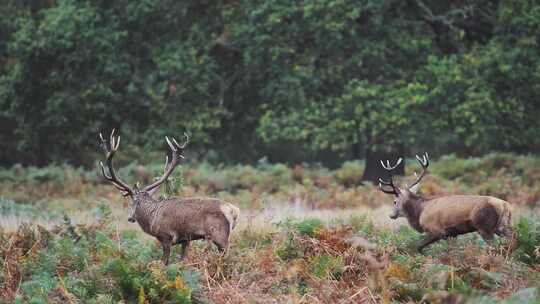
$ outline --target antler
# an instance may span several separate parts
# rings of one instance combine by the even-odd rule
[[[170,175],[178,164],[179,158],[184,158],[183,152],[185,148],[189,141],[189,136],[184,132],[185,139],[186,138],[185,142],[181,145],[172,137],[172,141],[167,137],[165,137],[168,144],[172,152],[171,162],[168,161],[168,157],[166,157],[165,167],[163,176],[153,183],[145,187],[143,190],[153,194],[152,190],[160,186],[164,182],[165,182]]]
[[[109,143],[100,132],[99,136],[101,141],[101,145],[105,152],[106,156],[106,163],[109,173],[107,175],[103,162],[100,161],[100,164],[103,176],[109,181],[118,189],[121,191],[123,196],[127,196],[132,194],[133,190],[128,186],[128,184],[120,180],[117,176],[113,167],[112,159],[116,151],[118,150],[120,142],[120,136],[116,137],[114,135],[115,130],[113,129],[111,133]]]
[[[425,175],[427,173],[427,169],[429,165],[429,159],[427,151],[422,157],[416,155],[416,158],[421,165],[422,167],[422,171],[421,173],[413,183],[409,187],[409,189],[413,187],[419,183]]]
[[[386,181],[381,178],[379,178],[379,186],[380,190],[388,194],[393,194],[397,196],[399,195],[400,191],[398,187],[394,185],[392,171],[398,167],[401,163],[403,158],[399,158],[394,166],[391,166],[389,160],[386,161],[386,166],[385,164],[382,160],[380,161],[383,168],[388,171],[390,179],[390,181]],[[386,189],[385,190],[384,186],[391,186],[393,190]]]

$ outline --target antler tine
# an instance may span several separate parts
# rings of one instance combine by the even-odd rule
[[[171,142],[167,136],[165,138],[167,143],[172,151],[175,152],[177,151],[176,146]],[[176,142],[173,137],[173,140],[176,144]]]
[[[109,137],[109,142],[104,138],[102,133],[98,133],[100,138],[102,147],[104,149],[106,156],[106,165],[108,170],[108,174],[107,174],[104,163],[100,161],[101,170],[104,178],[111,182],[115,187],[121,191],[124,196],[128,196],[133,192],[131,188],[124,182],[118,178],[113,167],[112,160],[115,153],[118,150],[120,142],[120,136],[115,137],[114,135],[115,129],[113,129]]]
[[[382,187],[384,187],[382,183],[379,183],[379,189],[383,192],[389,194],[393,194],[395,195],[396,193],[394,189],[390,190],[385,189]]]
[[[172,138],[172,140],[176,147],[182,149],[186,147],[189,142],[189,137],[187,133],[184,133],[185,138],[186,138],[185,142],[181,145],[177,142],[175,138]]]
[[[389,160],[386,161],[386,165],[381,159],[380,162],[383,168],[387,171],[388,171],[390,177],[390,181],[386,181],[381,178],[379,178],[379,189],[384,192],[388,194],[393,194],[397,196],[399,195],[400,191],[398,187],[394,185],[392,173],[392,171],[398,167],[401,163],[403,159],[400,157],[393,166],[391,165]],[[392,190],[385,189],[382,187],[387,186],[393,187],[392,188]]]
[[[393,182],[389,182],[384,180],[385,179],[379,178],[378,177],[379,182],[379,186],[380,190],[388,194],[395,194],[395,190],[394,189],[390,190],[385,189],[382,187],[387,186],[391,186],[393,189]]]
[[[169,166],[169,158],[167,154],[166,156],[163,170],[163,174],[166,174],[167,170]],[[149,195],[152,196],[159,188],[160,187],[155,187],[152,189],[148,190]]]
[[[118,150],[120,142],[121,137],[119,136],[118,135],[115,146],[114,147],[114,151],[116,152]]]
[[[185,148],[189,142],[190,139],[188,134],[185,131],[184,133],[185,141],[181,146],[181,148]]]
[[[428,153],[427,152],[422,155],[422,158],[421,158],[417,155],[415,155],[418,162],[423,166],[421,167],[426,167],[430,164],[429,163]]]
[[[381,178],[377,179],[379,180],[379,184],[387,185],[391,186],[392,184],[392,182],[390,182],[386,181]]]
[[[112,178],[111,176],[106,173],[104,165],[102,161],[99,162],[99,163],[101,167],[101,170],[103,175],[107,180],[111,180]]]
[[[188,142],[189,138],[185,132],[184,134],[187,139],[185,143],[181,145],[173,138],[169,139],[169,137],[165,137],[167,143],[172,153],[171,161],[169,163],[168,157],[166,157],[166,164],[164,170],[163,176],[153,183],[145,187],[144,190],[153,193],[154,189],[160,186],[164,182],[165,182],[177,165],[179,158],[184,158],[183,152]]]
[[[169,160],[168,155],[166,155],[164,168],[164,172],[162,173],[166,173],[167,167],[168,169]]]
[[[382,160],[380,161],[383,168],[388,171],[391,171],[398,167],[401,163],[403,159],[400,157],[397,161],[395,165],[393,166],[390,165],[390,161],[389,160],[385,161],[387,162],[386,166]]]
[[[121,185],[116,182],[111,175],[106,173],[105,168],[103,164],[104,163],[100,161],[101,170],[104,177],[111,182],[114,186],[120,190],[124,190]]]
[[[425,152],[421,157],[417,155],[415,155],[416,158],[422,167],[422,172],[418,176],[415,171],[415,174],[417,177],[415,181],[413,182],[409,188],[411,188],[418,184],[423,178],[426,175],[428,166],[429,166],[429,157],[427,152]]]

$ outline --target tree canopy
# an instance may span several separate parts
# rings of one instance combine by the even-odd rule
[[[163,136],[188,131],[193,139],[193,149],[203,155],[214,149],[224,161],[252,161],[267,155],[271,161],[332,160],[364,157],[373,151],[432,151],[436,153],[481,154],[490,151],[538,152],[540,147],[540,39],[540,4],[527,0],[509,1],[493,0],[471,1],[372,0],[254,1],[149,1],[57,0],[25,1],[5,0],[0,11],[0,131],[0,164],[7,165],[17,162],[42,165],[52,161],[88,164],[93,161],[97,133],[116,127],[129,138],[129,142],[149,150],[163,145]]]

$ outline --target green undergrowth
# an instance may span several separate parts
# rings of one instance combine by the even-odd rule
[[[516,257],[521,261],[528,264],[532,265],[536,265],[540,260],[540,223],[537,219],[530,217],[521,217],[515,226],[515,231],[517,239],[519,245],[515,252]]]
[[[156,241],[148,241],[138,227],[122,225],[128,201],[121,200],[119,194],[99,177],[99,171],[71,167],[67,165],[32,168],[14,167],[0,170],[0,211],[4,225],[0,231],[1,268],[0,275],[0,299],[7,303],[244,303],[294,302],[300,299],[318,299],[321,303],[346,302],[352,297],[360,302],[407,303],[538,303],[540,247],[540,221],[534,216],[540,197],[540,157],[493,154],[479,158],[460,159],[452,155],[433,160],[429,175],[422,184],[422,192],[429,195],[463,193],[492,195],[509,200],[519,211],[514,218],[516,248],[509,253],[506,241],[498,237],[489,244],[475,233],[435,243],[419,255],[415,249],[423,236],[405,224],[395,228],[383,227],[366,211],[392,201],[369,183],[361,184],[362,162],[353,160],[334,170],[312,165],[287,166],[262,162],[252,165],[222,166],[207,163],[187,164],[178,169],[164,192],[168,194],[215,196],[237,204],[242,210],[242,222],[233,234],[231,247],[226,257],[219,257],[215,249],[207,250],[203,242],[194,242],[188,262],[177,262],[178,245],[173,250],[173,264],[167,267],[161,264],[161,249]],[[162,172],[162,163],[143,167],[136,163],[123,163],[118,173],[128,182],[152,180]],[[349,217],[327,220],[323,212],[341,208],[352,210]],[[300,219],[287,217],[287,203],[306,211],[306,218]],[[268,218],[256,216],[265,208],[272,210]],[[407,164],[408,173],[417,168],[413,158]],[[287,218],[273,225],[273,213]],[[312,217],[310,211],[322,211],[318,217]]]
[[[61,215],[57,212],[52,212],[43,205],[35,204],[29,204],[17,203],[13,200],[2,197],[0,197],[0,214],[4,217],[23,218],[27,220],[33,220],[40,219],[47,220],[58,219]]]
[[[160,261],[161,251],[156,242],[145,242],[132,230],[118,231],[106,207],[102,207],[101,216],[95,224],[75,225],[66,217],[61,225],[48,229],[33,225],[24,224],[14,233],[0,232],[1,253],[4,261],[0,279],[2,297],[12,303],[55,303],[59,302],[110,303],[206,303],[221,286],[239,284],[236,280],[249,280],[241,284],[265,284],[273,282],[263,295],[277,298],[294,297],[310,294],[320,299],[346,299],[364,286],[381,301],[446,303],[452,299],[457,303],[501,303],[535,303],[539,300],[536,287],[540,287],[540,275],[536,269],[537,251],[540,245],[540,234],[537,220],[526,218],[519,219],[515,227],[517,235],[517,248],[512,254],[505,251],[506,242],[500,239],[488,245],[475,234],[471,234],[436,243],[420,255],[413,249],[422,236],[405,225],[397,229],[377,228],[364,216],[328,222],[313,218],[285,220],[270,230],[242,229],[234,235],[229,253],[222,258],[206,249],[199,243],[193,245],[190,262],[175,261],[178,257],[173,253],[173,263],[166,267]],[[205,284],[218,284],[212,287]]]
[[[118,232],[109,220],[103,220],[95,225],[73,226],[67,218],[64,224],[48,230],[38,226],[21,225],[16,233],[2,235],[2,254],[5,261],[2,279],[2,297],[14,303],[57,303],[61,301],[91,303],[116,303],[121,300],[130,303],[195,303],[199,289],[200,275],[196,269],[175,264],[166,267],[160,262],[161,250],[153,243],[142,243],[132,231]]]
[[[256,200],[248,195],[289,195],[302,191],[307,192],[323,207],[345,207],[356,204],[370,204],[374,198],[369,189],[374,189],[373,185],[361,182],[364,166],[363,160],[344,162],[340,168],[332,170],[313,164],[299,164],[292,166],[281,164],[272,164],[262,160],[254,165],[215,165],[205,162],[183,164],[171,178],[167,186],[172,193],[179,193],[182,188],[213,195],[224,194],[243,197],[242,201],[248,204]],[[424,192],[430,195],[442,193],[467,193],[491,195],[517,203],[534,206],[540,202],[540,186],[537,182],[540,178],[540,157],[498,153],[494,153],[481,157],[459,158],[454,155],[447,155],[431,161],[430,174],[423,184]],[[89,170],[65,165],[51,165],[41,168],[14,165],[10,168],[0,168],[0,194],[20,202],[39,201],[44,198],[59,197],[98,197],[100,190],[107,187],[97,164]],[[147,185],[163,173],[163,163],[152,163],[145,165],[135,162],[118,162],[118,175],[131,185],[138,181]],[[409,175],[403,178],[408,180],[413,171],[418,171],[418,165],[414,158],[408,159],[406,168]]]
[[[537,289],[540,285],[540,273],[535,269],[540,246],[538,222],[525,218],[520,218],[515,227],[517,234],[517,248],[511,253],[505,250],[508,244],[506,240],[499,238],[487,245],[477,234],[470,234],[435,243],[422,254],[416,252],[415,247],[423,236],[407,226],[402,226],[395,230],[374,228],[370,222],[364,219],[352,218],[350,224],[331,226],[321,224],[313,234],[307,234],[304,227],[313,227],[313,219],[295,221],[290,220],[283,225],[285,235],[275,252],[280,259],[289,263],[300,260],[304,261],[308,273],[318,278],[325,278],[334,281],[358,279],[357,275],[367,275],[369,287],[381,293],[381,298],[394,301],[407,302],[450,303],[512,303],[538,303],[540,297],[537,293]],[[346,245],[346,240],[355,236],[364,238],[355,251]],[[505,294],[503,301],[498,297]],[[330,235],[339,235],[335,239]],[[343,234],[344,228],[348,233]],[[305,239],[317,240],[312,242]]]

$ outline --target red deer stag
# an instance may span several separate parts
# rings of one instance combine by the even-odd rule
[[[120,144],[120,137],[115,137],[113,129],[108,142],[100,133],[101,144],[106,154],[106,165],[100,162],[103,176],[126,197],[130,197],[132,202],[128,218],[129,222],[138,222],[143,231],[157,238],[161,243],[163,250],[163,264],[169,264],[170,249],[172,245],[182,244],[182,260],[186,256],[190,241],[200,239],[210,240],[223,252],[227,250],[229,245],[229,236],[238,221],[239,209],[231,204],[214,198],[183,198],[173,197],[166,199],[157,200],[152,197],[161,184],[165,182],[178,164],[180,158],[184,158],[183,151],[189,140],[186,134],[186,142],[181,145],[174,139],[170,140],[167,136],[166,141],[172,152],[171,162],[166,156],[164,174],[157,181],[141,189],[136,185],[132,188],[117,177],[112,163],[113,157]]]
[[[476,231],[486,240],[491,240],[494,234],[511,238],[512,234],[511,221],[511,207],[509,203],[503,200],[489,196],[465,195],[454,195],[431,198],[426,198],[417,194],[419,183],[426,174],[429,163],[427,152],[423,157],[415,156],[422,167],[422,171],[410,187],[400,188],[393,184],[392,171],[403,161],[400,157],[395,165],[391,166],[389,160],[385,163],[381,160],[382,167],[389,173],[389,182],[379,178],[379,187],[384,193],[395,195],[393,212],[389,218],[396,219],[400,217],[405,217],[413,228],[421,233],[425,232],[427,236],[418,246],[419,253],[427,246],[440,240]]]

